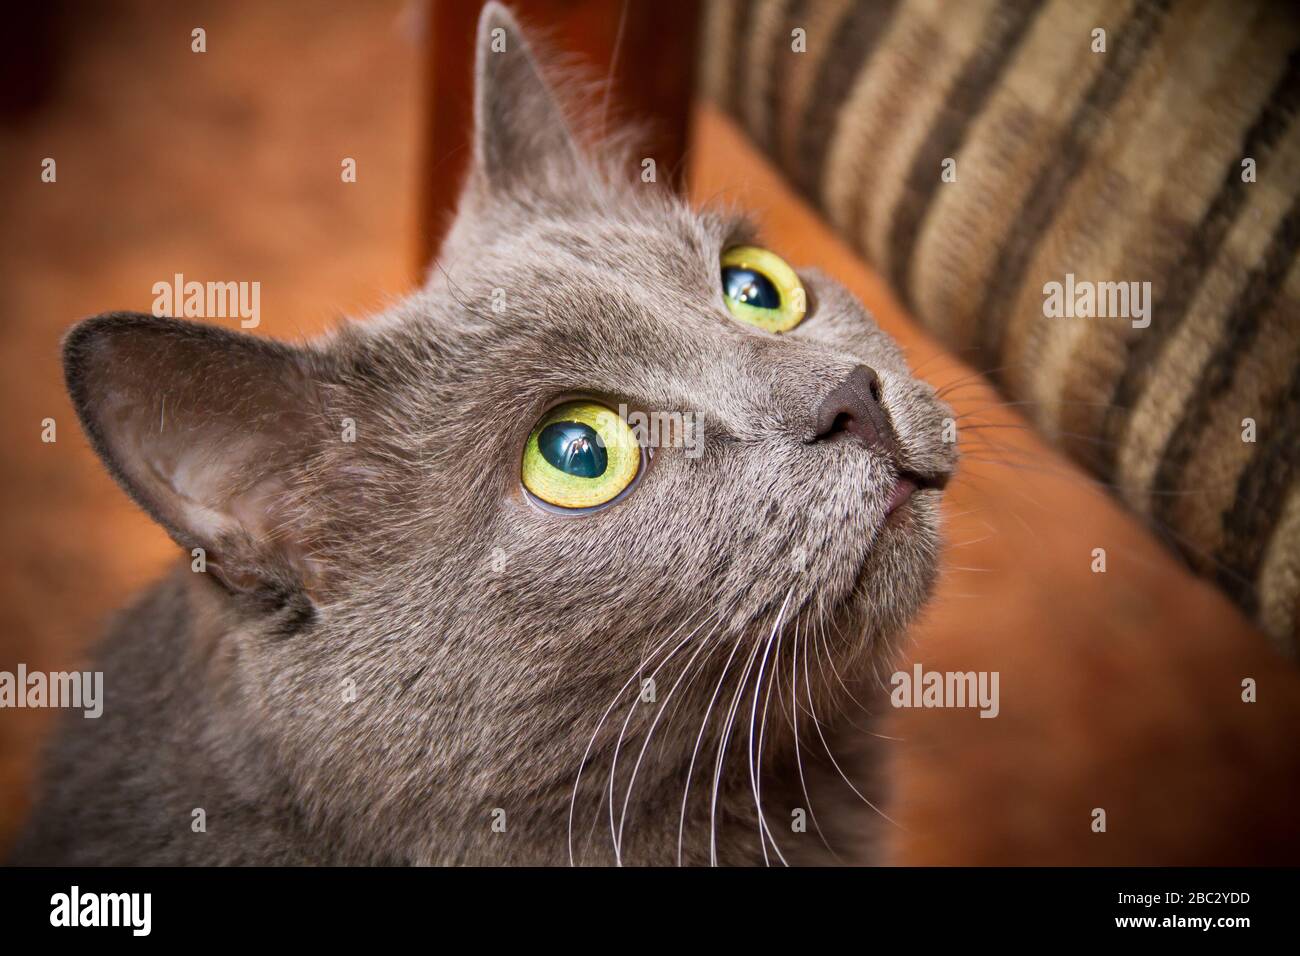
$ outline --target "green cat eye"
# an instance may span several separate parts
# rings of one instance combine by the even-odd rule
[[[587,509],[609,503],[630,487],[640,470],[642,453],[636,434],[624,420],[604,405],[589,401],[574,401],[557,406],[542,417],[529,436],[523,455],[521,478],[526,490],[542,502],[564,509]]]
[[[801,323],[806,311],[806,294],[794,270],[783,260],[768,250],[751,246],[738,246],[725,251],[721,258],[723,297],[732,315],[739,320],[770,332],[779,333],[788,331]]]

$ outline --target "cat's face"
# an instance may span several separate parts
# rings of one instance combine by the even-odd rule
[[[582,766],[605,767],[620,736],[634,755],[652,724],[657,735],[637,788],[681,787],[681,769],[700,739],[717,740],[731,697],[768,674],[798,668],[799,639],[836,656],[841,676],[862,675],[922,605],[936,572],[939,489],[954,465],[954,448],[940,440],[946,409],[909,371],[897,347],[839,285],[814,270],[799,270],[808,309],[796,327],[777,335],[740,320],[725,303],[719,265],[726,250],[762,242],[750,225],[724,215],[694,212],[653,184],[619,183],[575,148],[512,23],[498,8],[485,15],[479,43],[498,25],[507,31],[504,54],[480,50],[477,161],[459,216],[425,290],[389,312],[287,356],[255,349],[230,372],[245,391],[237,421],[208,423],[196,440],[227,445],[242,431],[238,454],[164,448],[147,467],[130,463],[143,441],[114,438],[108,420],[83,409],[93,436],[127,486],[188,546],[201,540],[232,599],[231,674],[249,710],[248,730],[268,737],[305,801],[327,818],[365,820],[397,849],[436,822],[440,852],[470,854],[492,808],[503,808],[525,827],[549,831]],[[660,444],[635,455],[636,479],[606,508],[548,507],[526,487],[525,451],[547,413],[572,401],[694,427],[660,431]],[[118,339],[102,326],[70,341],[69,355],[151,358],[160,350]],[[140,473],[185,475],[184,499],[207,495],[204,510],[159,501]],[[144,423],[154,411],[145,375],[130,380]],[[126,383],[111,381],[99,410],[122,406]],[[193,374],[201,359],[180,345],[173,367]],[[817,697],[833,693],[822,672],[800,677]],[[194,461],[229,472],[196,480]],[[267,374],[289,385],[267,392]]]

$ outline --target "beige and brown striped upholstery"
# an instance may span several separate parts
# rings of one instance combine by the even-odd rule
[[[1285,648],[1300,644],[1300,205],[1300,4],[1241,0],[709,0],[700,65],[707,95],[723,106],[889,282],[919,320],[1026,404],[1036,425],[1106,481],[1204,574],[1214,579]],[[1046,318],[1044,286],[1071,273],[1081,281],[1151,282],[1149,327],[1114,318]],[[955,160],[955,182],[940,177],[946,159]],[[1242,440],[1247,418],[1255,421],[1256,441]],[[1105,52],[1093,51],[1097,28],[1105,30]],[[1255,182],[1242,175],[1244,159],[1255,161]],[[806,51],[795,52],[795,30],[802,30]]]

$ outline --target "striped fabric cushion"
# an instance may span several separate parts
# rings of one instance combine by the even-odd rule
[[[1104,480],[1285,647],[1295,652],[1300,607],[1300,206],[1300,17],[1295,4],[1218,0],[718,0],[707,5],[701,70],[706,93],[732,115],[827,218],[888,280],[917,319],[998,381],[1043,431]]]

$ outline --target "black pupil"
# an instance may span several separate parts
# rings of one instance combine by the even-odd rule
[[[558,421],[543,427],[538,439],[539,450],[546,461],[559,470],[576,477],[595,478],[604,473],[608,464],[607,452],[597,432],[588,424],[572,421]]]
[[[739,266],[727,266],[722,269],[722,278],[725,294],[734,301],[764,309],[779,309],[781,303],[780,294],[772,282],[760,272]]]

